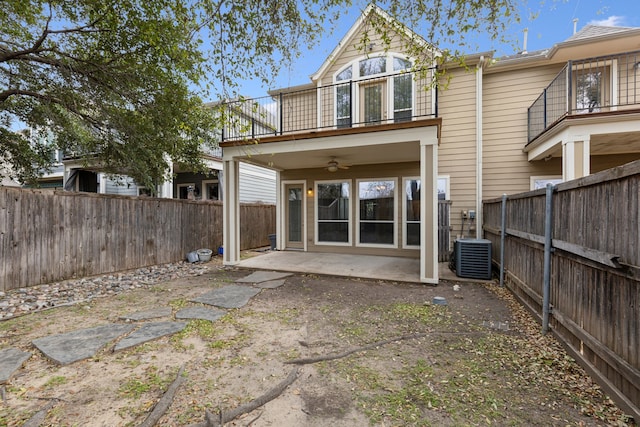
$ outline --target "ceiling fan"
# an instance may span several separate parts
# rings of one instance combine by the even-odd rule
[[[332,157],[325,168],[326,169],[330,172],[335,172],[340,169],[349,169],[349,166],[347,166],[339,164],[335,157]]]

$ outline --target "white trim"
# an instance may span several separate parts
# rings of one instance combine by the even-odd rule
[[[286,240],[285,231],[287,227],[286,220],[287,214],[284,205],[288,200],[286,192],[286,187],[289,185],[301,184],[303,189],[302,217],[303,215],[302,235],[303,251],[307,252],[308,249],[307,244],[308,227],[307,220],[308,220],[307,213],[308,198],[307,189],[309,188],[306,180],[285,180],[280,182],[279,187],[281,190],[279,195],[279,199],[276,204],[277,216],[278,219],[277,224],[277,249],[283,248],[286,249]]]
[[[347,42],[359,31],[363,23],[370,13],[376,13],[392,25],[394,31],[399,30],[404,33],[406,37],[414,43],[423,46],[425,50],[433,48],[426,40],[416,33],[410,30],[410,29],[393,18],[383,10],[374,4],[369,4],[348,31],[325,60],[317,71],[310,76],[311,81],[316,81],[326,72],[327,68],[334,64],[336,59],[347,47],[351,47]],[[434,54],[438,54],[437,50]]]
[[[359,123],[362,121],[360,117],[360,85],[385,81],[384,85],[386,101],[386,117],[381,117],[381,122],[392,123],[395,121],[395,107],[394,102],[395,78],[402,76],[402,70],[393,70],[393,61],[395,57],[408,61],[413,65],[416,61],[407,55],[393,51],[391,52],[382,52],[376,56],[361,55],[351,61],[332,75],[333,89],[333,118],[334,128],[338,128],[337,101],[337,89],[339,85],[346,85],[351,87],[351,123]],[[363,60],[372,58],[385,58],[386,71],[375,75],[359,76],[359,63]],[[411,106],[412,116],[415,115],[417,94],[416,90],[415,75],[409,67],[407,73],[411,78]],[[337,81],[337,75],[350,68],[351,68],[351,79]],[[435,106],[435,100],[432,95],[432,102]]]
[[[354,226],[356,233],[355,246],[358,247],[383,248],[391,248],[398,249],[398,209],[398,179],[394,177],[388,178],[368,178],[356,179],[356,184],[354,189],[355,201],[355,208],[356,214]],[[360,243],[360,191],[359,184],[362,182],[377,182],[379,181],[390,181],[394,183],[393,202],[393,218],[392,222],[393,226],[393,243],[389,244]],[[392,221],[378,221],[381,223],[388,223]]]
[[[482,218],[483,176],[483,107],[483,80],[484,56],[481,56],[476,71],[476,180],[476,195],[475,206],[476,212],[475,225],[475,232],[477,240],[482,237],[482,227],[477,225],[482,223]]]
[[[191,182],[193,183],[184,183],[176,184],[177,196],[178,199],[180,199],[180,192],[181,188],[187,188],[191,185],[194,189],[195,192],[195,182]],[[184,198],[186,199],[181,199],[184,200],[188,200],[188,198]],[[195,198],[195,193],[194,196]]]
[[[223,171],[224,177],[223,181],[224,189],[223,193],[225,198],[223,205],[223,265],[237,265],[240,261],[240,223],[239,186],[239,161],[233,160],[224,160],[224,167]]]
[[[422,188],[420,206],[421,206],[420,253],[420,282],[427,283],[438,284],[438,264],[437,213],[438,205],[436,201],[437,197],[437,186],[438,148],[437,144],[432,144],[426,139],[420,141],[420,176]],[[431,224],[426,224],[426,212],[429,207],[427,203],[430,203],[431,216],[432,220]],[[433,277],[427,277],[426,272],[427,263],[429,263],[433,272]],[[427,149],[431,148],[431,156],[429,164],[427,164]],[[432,241],[427,241],[427,228],[431,230]],[[432,181],[432,188],[428,192],[425,184],[429,181]],[[426,180],[430,172],[430,180]]]
[[[408,182],[416,180],[420,182],[420,186],[422,183],[419,176],[410,176],[408,177],[402,177],[402,204],[401,202],[402,215],[401,225],[400,227],[402,231],[402,249],[419,250],[420,248],[420,244],[416,245],[407,245],[407,208],[408,210],[407,201],[407,191],[406,186]],[[417,221],[412,221],[412,223],[417,222],[421,227],[421,220]]]
[[[320,246],[353,246],[352,238],[353,224],[353,179],[336,179],[334,180],[319,180],[314,182],[314,230],[315,228],[314,244]],[[347,219],[348,229],[348,242],[335,242],[319,241],[319,235],[318,228],[319,222],[318,207],[319,209],[318,200],[318,184],[334,184],[337,183],[348,183],[349,187],[348,220]],[[344,222],[341,219],[340,222]]]
[[[437,181],[441,180],[445,180],[445,200],[451,200],[450,183],[450,175],[438,175],[437,177]]]
[[[531,176],[530,179],[530,189],[531,191],[536,190],[536,181],[552,181],[550,180],[562,182],[562,176],[560,175],[545,175],[543,176]],[[545,188],[543,187],[540,187],[537,189],[541,188]]]
[[[107,188],[107,179],[105,174],[103,173],[97,173],[98,189],[98,193],[101,194],[106,194]]]
[[[204,200],[220,200],[221,191],[219,179],[213,179],[209,180],[203,180],[201,183],[202,186],[201,191],[201,199]],[[214,184],[212,183],[218,184],[218,198],[216,199],[209,199],[209,198],[205,196],[207,195],[206,186],[209,184]]]

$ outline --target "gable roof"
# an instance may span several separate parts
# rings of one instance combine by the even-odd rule
[[[612,35],[623,35],[619,34],[630,30],[634,30],[636,28],[628,27],[618,27],[604,26],[594,25],[588,24],[563,42],[562,43],[578,40],[588,39],[596,37],[600,37]]]
[[[354,36],[371,14],[375,13],[386,21],[394,24],[396,28],[400,29],[406,36],[415,42],[426,47],[432,46],[421,36],[414,32],[394,18],[375,4],[371,3],[367,7],[351,27],[346,34],[321,65],[319,69],[314,73],[310,77],[312,81],[316,81],[327,69],[340,54],[347,48],[348,41]]]
[[[563,49],[581,46],[587,46],[593,43],[610,40],[620,39],[628,37],[635,37],[640,36],[640,27],[621,27],[601,26],[588,24],[587,25],[565,40],[555,44],[550,48],[540,50],[509,55],[498,58],[493,65],[497,66],[501,68],[507,67],[518,66],[518,64],[529,64],[533,62],[550,60]]]

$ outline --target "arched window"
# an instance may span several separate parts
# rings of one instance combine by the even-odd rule
[[[396,122],[410,120],[413,115],[413,95],[414,89],[413,76],[410,70],[413,65],[410,60],[397,54],[369,57],[356,60],[339,70],[334,76],[335,86],[336,127],[350,127],[354,123],[367,124],[378,124],[392,120]]]

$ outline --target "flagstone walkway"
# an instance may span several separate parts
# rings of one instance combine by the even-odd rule
[[[172,317],[172,309],[168,307],[159,307],[155,309],[125,314],[118,318],[124,323],[112,323],[39,338],[32,341],[33,346],[54,363],[66,365],[93,357],[99,351],[111,345],[113,351],[125,350],[159,338],[181,332],[188,324],[183,320],[200,319],[215,322],[227,313],[224,309],[241,308],[264,289],[272,289],[283,285],[290,273],[259,271],[235,281],[239,284],[230,285],[207,292],[191,301],[197,305],[181,309],[173,315],[174,319],[162,321],[149,321],[151,320]],[[33,354],[16,348],[0,349],[0,385],[7,383],[13,374],[15,374]]]

